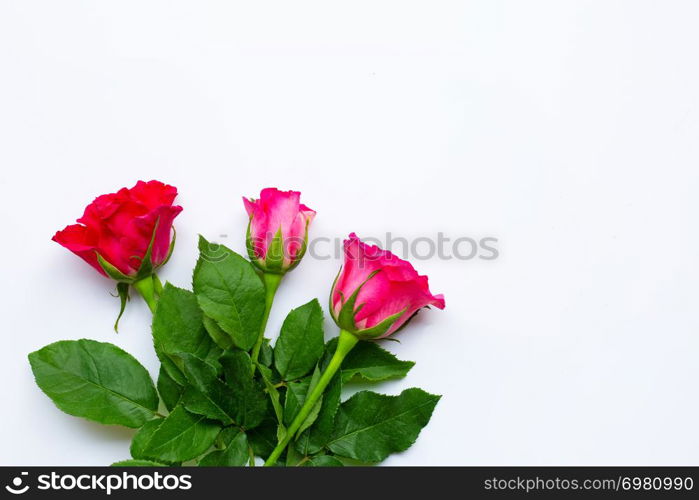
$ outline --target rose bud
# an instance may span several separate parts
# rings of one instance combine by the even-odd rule
[[[344,243],[345,260],[332,288],[330,298],[331,315],[340,328],[349,332],[362,339],[375,339],[387,337],[406,324],[421,308],[432,305],[440,309],[446,307],[443,295],[432,295],[429,289],[427,276],[420,276],[410,263],[397,257],[390,252],[362,242],[353,232]]]
[[[250,218],[246,239],[248,253],[252,262],[265,273],[283,274],[296,267],[305,253],[308,239],[308,228],[315,215],[315,211],[300,203],[300,193],[295,191],[281,191],[275,188],[266,188],[261,191],[259,199],[243,199],[246,210]]]
[[[174,247],[173,228],[173,219],[182,211],[182,207],[173,205],[178,189],[154,180],[148,182],[139,181],[132,189],[122,188],[117,192],[97,197],[85,210],[84,214],[77,222],[56,233],[52,239],[80,257],[102,274],[119,282],[118,290],[122,300],[122,312],[128,293],[128,284],[133,285],[144,297],[152,311],[155,306],[155,296],[160,285],[154,272],[167,261]]]

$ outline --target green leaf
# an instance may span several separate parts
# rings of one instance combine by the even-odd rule
[[[130,449],[131,456],[135,459],[145,459],[149,458],[143,453],[153,435],[164,421],[161,417],[153,420],[146,422],[133,437]]]
[[[272,376],[272,370],[258,363],[258,367],[263,382],[265,386],[265,389],[268,394],[276,416],[279,423],[282,423],[283,419],[283,409],[281,405],[280,395],[278,390],[272,382],[271,380]]]
[[[253,429],[246,432],[250,446],[251,446],[256,456],[266,457],[271,454],[277,443],[277,423],[274,417],[269,416],[264,419],[262,423]]]
[[[285,466],[290,467],[299,465],[302,461],[306,458],[299,454],[294,447],[290,446],[286,448]]]
[[[423,427],[427,424],[440,397],[415,388],[404,390],[399,396],[389,396],[367,391],[359,392],[340,405],[335,421],[335,429],[327,447],[335,454],[365,462],[376,462],[384,460],[389,454],[406,450],[413,444]]]
[[[284,380],[294,380],[302,377],[310,372],[323,354],[323,315],[321,307],[317,300],[313,300],[291,311],[284,321],[274,349],[274,364]]]
[[[326,446],[329,439],[333,431],[335,418],[340,403],[342,382],[340,374],[336,374],[328,385],[322,399],[322,403],[317,418],[311,427],[301,434],[295,445],[297,450],[303,455],[311,455],[317,453]]]
[[[205,452],[214,442],[221,428],[219,424],[200,415],[195,415],[187,411],[183,406],[178,405],[162,423],[151,437],[143,451],[144,455],[152,459],[168,462],[181,462],[196,458]]]
[[[262,323],[265,306],[265,290],[262,282],[251,263],[239,255],[222,245],[217,246],[215,258],[211,255],[213,246],[201,236],[199,241],[200,257],[194,270],[193,285],[199,304],[206,315],[216,321],[221,328],[230,335],[234,344],[242,350],[249,350],[256,342]]]
[[[323,400],[323,395],[322,395],[313,406],[310,412],[296,432],[295,439],[296,439],[314,423],[319,415]],[[315,388],[321,376],[320,370],[317,366],[310,380],[307,393],[303,400],[303,404]]]
[[[169,376],[165,368],[161,365],[157,382],[157,388],[161,398],[169,412],[178,404],[184,388]]]
[[[287,427],[291,424],[303,405],[307,397],[312,391],[320,377],[320,372],[317,368],[312,376],[305,378],[299,381],[289,382],[287,386],[284,411],[284,423]],[[322,405],[323,397],[321,396],[297,431],[296,436],[297,437],[314,423],[318,416]]]
[[[393,354],[379,346],[376,342],[365,341],[358,343],[347,356],[343,362],[341,370],[344,384],[355,377],[363,380],[372,382],[396,378],[404,377],[415,363],[411,361],[398,360]],[[328,362],[337,347],[337,337],[328,342],[323,362]]]
[[[37,384],[47,396],[53,400],[57,407],[66,413],[104,424],[116,424],[136,428],[153,418],[158,406],[158,396],[153,383],[146,369],[131,355],[111,344],[82,339],[75,341],[58,341],[28,355]]]
[[[110,465],[113,467],[167,467],[168,465],[152,461],[140,459],[130,459],[117,462]]]
[[[215,367],[189,354],[184,353],[180,355],[183,363],[185,375],[190,385],[185,388],[182,398],[183,403],[187,410],[193,413],[205,416],[209,418],[221,421],[224,425],[230,425],[238,415],[237,402],[234,397],[234,391],[219,378]]]
[[[214,320],[206,316],[203,316],[203,322],[206,330],[209,334],[212,339],[220,348],[224,350],[229,349],[233,347],[233,342],[230,336],[226,332],[222,330]]]
[[[306,462],[302,464],[302,466],[309,467],[341,467],[345,465],[342,462],[336,458],[332,456],[326,455],[319,455],[312,458]]]
[[[169,376],[180,385],[185,385],[186,381],[181,371],[182,367],[177,365],[179,361],[176,356],[181,353],[188,353],[208,361],[214,360],[219,356],[221,351],[210,338],[203,324],[203,315],[193,293],[166,283],[153,318],[152,330],[156,352]]]
[[[263,366],[267,367],[271,367],[273,360],[273,350],[270,344],[270,339],[266,338],[263,338],[263,343],[262,343],[258,362],[259,361]]]
[[[227,386],[230,388],[235,412],[233,419],[237,424],[247,430],[255,427],[261,423],[266,416],[268,408],[268,398],[261,383],[253,378],[252,362],[250,357],[245,351],[232,350],[224,353],[220,360]]]
[[[199,462],[198,466],[242,466],[246,464],[250,458],[249,454],[247,437],[245,433],[234,427],[229,427],[222,430],[220,438],[224,446],[222,450],[213,451],[202,458]]]
[[[283,422],[287,428],[292,422],[294,418],[302,406],[308,392],[310,381],[310,377],[305,377],[307,378],[298,381],[288,382],[286,392],[284,406]]]

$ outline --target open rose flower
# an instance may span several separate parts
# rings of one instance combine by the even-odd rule
[[[278,273],[284,273],[294,268],[300,261],[306,250],[308,235],[308,228],[314,217],[316,212],[300,203],[300,193],[295,191],[281,191],[275,188],[266,188],[261,191],[259,199],[243,199],[246,210],[250,218],[247,237],[247,249],[250,258],[255,265],[265,272]]]
[[[178,189],[158,181],[153,180],[148,182],[139,181],[132,189],[122,188],[118,192],[99,196],[86,208],[84,214],[77,222],[56,233],[52,239],[80,257],[102,274],[122,282],[133,282],[151,274],[168,259],[172,248],[171,240],[173,219],[182,211],[182,207],[173,205]]]
[[[368,339],[384,338],[392,334],[402,326],[421,308],[432,305],[440,309],[446,307],[443,295],[432,295],[429,289],[427,276],[420,276],[410,263],[397,257],[390,252],[362,242],[353,232],[344,243],[345,262],[332,288],[330,299],[331,314],[339,327],[352,333],[359,338]]]

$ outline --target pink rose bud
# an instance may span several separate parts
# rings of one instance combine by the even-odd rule
[[[363,339],[375,339],[387,337],[406,324],[421,308],[432,305],[440,309],[446,307],[443,295],[432,295],[429,289],[427,276],[420,276],[410,263],[397,257],[390,252],[362,242],[353,232],[344,243],[345,262],[333,285],[330,297],[331,314],[339,327]]]
[[[78,224],[70,225],[55,234],[52,239],[80,257],[102,274],[121,282],[134,282],[150,275],[169,258],[174,241],[171,241],[173,220],[182,211],[182,207],[172,205],[178,191],[175,187],[154,180],[147,182],[139,181],[132,189],[122,188],[116,193],[106,194],[98,197],[86,208],[83,216],[77,220]]]
[[[308,238],[308,228],[315,215],[315,211],[300,203],[300,193],[295,191],[281,191],[275,188],[266,188],[261,191],[259,200],[243,198],[246,210],[250,218],[247,234],[247,249],[251,261],[264,272],[277,273],[281,274],[291,270],[298,265],[306,250]]]

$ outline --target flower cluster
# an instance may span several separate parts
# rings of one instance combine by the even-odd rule
[[[409,447],[429,420],[439,397],[413,387],[394,397],[363,390],[343,402],[341,398],[342,387],[356,379],[373,382],[406,375],[414,363],[398,359],[375,343],[405,327],[420,309],[431,306],[444,309],[444,296],[431,294],[426,276],[419,275],[410,263],[385,250],[363,243],[353,232],[344,243],[344,262],[330,290],[329,313],[339,328],[339,337],[324,343],[322,308],[316,299],[289,312],[273,347],[265,332],[274,297],[284,275],[297,267],[303,258],[316,212],[300,202],[300,192],[265,188],[257,198],[242,198],[249,220],[245,239],[249,260],[220,245],[216,247],[221,258],[209,259],[212,245],[200,236],[200,257],[194,270],[192,291],[161,283],[157,273],[171,256],[175,242],[173,224],[182,207],[174,205],[177,189],[157,181],[139,182],[133,187],[97,197],[75,223],[56,233],[52,239],[84,260],[100,273],[116,282],[123,310],[132,288],[141,295],[153,313],[152,332],[155,351],[162,365],[155,385],[141,363],[113,344],[84,340],[55,342],[28,355],[38,385],[63,412],[105,424],[118,424],[139,429],[131,446],[132,457],[115,465],[177,465],[194,459],[198,465],[254,465],[259,457],[267,464],[339,466],[350,460],[372,464]],[[191,427],[191,435],[173,440],[173,430]]]

